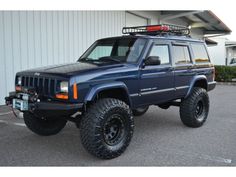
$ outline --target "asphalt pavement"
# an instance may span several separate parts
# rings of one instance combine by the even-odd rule
[[[48,137],[41,137],[32,133],[25,126],[22,119],[15,118],[8,107],[0,106],[0,166],[236,166],[236,86],[217,85],[216,89],[209,93],[210,99],[210,111],[207,122],[201,128],[189,128],[184,126],[181,122],[179,116],[179,107],[172,107],[167,110],[163,110],[155,106],[150,107],[147,113],[140,117],[135,117],[135,130],[133,138],[130,145],[127,149],[120,157],[110,160],[100,160],[87,153],[81,144],[79,131],[73,123],[68,123],[66,127],[59,134]]]

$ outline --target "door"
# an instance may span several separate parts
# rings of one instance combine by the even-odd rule
[[[190,51],[189,47],[187,43],[172,43],[172,48],[174,65],[175,71],[174,69],[175,81],[175,86],[176,90],[175,95],[176,98],[181,98],[186,95],[190,85],[191,80],[194,74],[193,65],[190,53]]]
[[[160,65],[147,65],[143,66],[140,70],[140,81],[139,104],[141,105],[156,104],[165,102],[173,98],[174,94],[174,75],[172,66],[171,62],[170,49],[170,43],[166,41],[162,41],[158,40],[153,42],[153,44],[147,57],[146,58],[149,56],[158,56],[161,62]]]

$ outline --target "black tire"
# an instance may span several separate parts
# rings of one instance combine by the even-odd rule
[[[24,121],[27,127],[33,132],[39,135],[44,136],[54,135],[60,132],[65,126],[67,122],[68,121],[62,118],[52,119],[51,117],[50,119],[42,118],[36,116],[30,113],[26,112],[24,114]]]
[[[181,104],[180,105],[180,117],[184,125],[195,128],[202,126],[206,120],[208,115],[209,109],[209,98],[206,90],[202,88],[196,87],[194,88],[193,88],[192,92],[186,99],[182,100]]]
[[[142,107],[135,109],[132,110],[134,116],[140,116],[146,113],[149,108],[149,106],[144,106],[146,107]]]
[[[80,127],[81,140],[84,147],[88,152],[97,157],[103,159],[111,159],[120,156],[125,150],[129,144],[131,140],[133,134],[134,124],[132,113],[128,105],[118,99],[106,98],[98,101],[89,107],[87,112],[83,116],[81,120]]]

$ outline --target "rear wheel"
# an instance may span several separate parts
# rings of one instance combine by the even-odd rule
[[[186,126],[190,127],[194,127],[194,128],[202,126],[206,120],[208,115],[209,109],[209,98],[207,93],[205,89],[197,87],[195,87],[194,89],[193,87],[192,93],[185,99],[181,102],[180,109],[180,117],[182,121]]]
[[[144,106],[146,107],[142,107],[135,109],[132,110],[134,116],[140,116],[146,113],[149,108],[149,106]]]
[[[80,129],[81,133],[81,140],[83,145],[88,152],[95,156],[99,158],[105,159],[109,159],[114,158],[122,154],[130,143],[133,133],[134,124],[132,114],[130,109],[128,105],[123,102],[119,100],[110,98],[108,98],[99,100],[89,108],[87,112],[83,116],[81,120],[81,125]]]
[[[34,115],[31,113],[25,112],[24,115],[24,121],[27,127],[33,132],[39,135],[44,136],[54,135],[60,132],[65,126],[67,122],[68,121],[62,118],[58,118],[54,119],[52,118],[48,119],[43,117],[38,117]]]

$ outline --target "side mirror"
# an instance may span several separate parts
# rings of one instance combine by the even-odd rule
[[[160,65],[161,64],[160,57],[158,56],[150,56],[144,61],[145,65]]]

